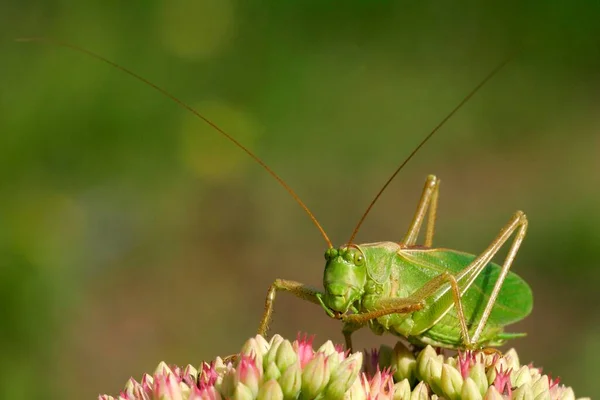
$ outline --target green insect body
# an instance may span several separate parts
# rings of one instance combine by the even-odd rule
[[[323,282],[324,292],[292,280],[276,279],[267,292],[264,311],[257,333],[266,335],[270,324],[276,292],[284,291],[321,306],[329,317],[341,320],[347,348],[352,348],[351,334],[366,325],[378,335],[387,332],[404,337],[416,345],[430,344],[441,347],[457,349],[473,349],[502,344],[506,340],[524,335],[504,332],[505,326],[521,320],[531,312],[533,303],[531,290],[525,281],[509,271],[526,232],[527,220],[523,212],[517,211],[488,247],[478,256],[448,249],[433,248],[433,239],[440,181],[434,175],[428,177],[414,217],[404,238],[399,242],[382,242],[356,245],[353,241],[362,223],[376,201],[401,169],[434,134],[453,115],[490,79],[509,61],[502,62],[466,96],[421,142],[395,171],[375,197],[358,223],[347,245],[335,249],[321,225],[295,192],[272,170],[251,151],[208,119],[168,92],[131,71],[103,57],[72,44],[37,38],[18,40],[45,42],[67,47],[96,58],[130,75],[155,89],[204,121],[252,158],[283,186],[308,215],[319,230],[329,247],[325,253],[326,263]],[[502,265],[491,263],[492,257],[513,237],[508,253]],[[420,228],[427,219],[425,238],[422,246],[417,244]]]
[[[347,247],[327,251],[324,278],[325,295],[323,300],[326,307],[337,312],[345,313],[350,310],[357,313],[365,313],[377,310],[380,298],[408,298],[422,287],[424,282],[430,281],[444,272],[458,273],[475,259],[474,255],[447,249],[428,249],[420,247],[405,248],[394,242],[380,242]],[[453,348],[462,347],[461,332],[457,313],[454,307],[450,286],[446,285],[437,290],[422,310],[404,314],[389,314],[369,321],[368,326],[375,333],[380,335],[387,332],[407,338],[410,342],[421,346],[429,344],[438,347]],[[532,293],[526,282],[516,274],[509,272],[505,279],[501,290],[479,340],[479,346],[491,347],[503,344],[505,340],[521,336],[523,334],[503,333],[504,326],[519,321],[529,314],[532,308]],[[469,328],[480,320],[485,306],[502,269],[499,265],[489,262],[462,295],[465,314]]]

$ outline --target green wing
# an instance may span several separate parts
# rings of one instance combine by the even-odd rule
[[[501,289],[487,324],[490,328],[494,326],[505,326],[523,319],[531,312],[533,305],[532,291],[527,283],[515,273],[509,271]],[[429,274],[437,275],[443,271],[447,271],[453,274],[460,272],[472,262],[476,257],[475,255],[448,249],[416,249],[403,249],[400,255],[409,259],[421,268],[429,269]],[[495,284],[501,271],[501,266],[494,263],[489,263],[475,280],[472,285],[462,297],[465,313],[470,326],[478,321],[483,311]]]

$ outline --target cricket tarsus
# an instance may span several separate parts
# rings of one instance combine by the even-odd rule
[[[371,210],[382,194],[397,175],[404,167],[429,140],[454,114],[458,111],[493,77],[510,61],[512,57],[508,57],[486,76],[474,89],[469,92],[457,106],[449,113],[441,121],[413,150],[409,155],[399,166],[388,179],[373,199],[361,217],[347,243],[353,243],[354,240],[362,224]]]
[[[306,213],[320,232],[330,249],[334,247],[325,231],[314,215],[291,187],[286,184],[282,178],[249,149],[213,122],[184,102],[166,90],[143,77],[128,69],[104,57],[86,49],[70,43],[58,40],[40,37],[31,37],[29,38],[17,38],[16,41],[21,42],[35,42],[46,43],[69,48],[78,52],[83,53],[106,63],[114,67],[144,83],[166,96],[177,104],[205,122],[246,153],[253,159],[274,178],[287,191]]]

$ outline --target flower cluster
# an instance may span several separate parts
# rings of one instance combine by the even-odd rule
[[[541,370],[530,365],[521,366],[516,352],[511,350],[502,356],[498,353],[470,352],[461,353],[456,357],[446,357],[429,346],[415,353],[400,342],[393,348],[386,346],[370,352],[348,354],[329,340],[315,351],[310,338],[299,338],[293,343],[276,334],[269,342],[259,335],[248,340],[233,361],[219,358],[210,363],[204,363],[197,369],[189,365],[183,368],[160,363],[153,375],[145,374],[139,383],[131,378],[117,397],[102,395],[98,400],[141,400],[150,399],[173,400],[213,400],[228,399],[239,400],[316,399],[421,400],[432,399],[465,400],[484,399],[489,400],[519,399],[575,400],[573,390],[542,374]]]

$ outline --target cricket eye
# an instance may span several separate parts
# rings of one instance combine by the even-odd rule
[[[356,252],[354,255],[354,264],[358,266],[360,266],[364,264],[364,257],[360,252]]]

